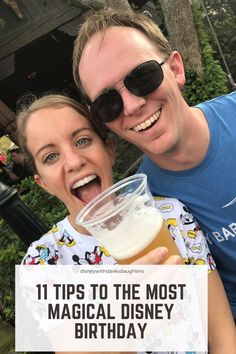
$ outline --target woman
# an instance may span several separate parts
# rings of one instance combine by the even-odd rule
[[[36,183],[51,194],[59,198],[68,208],[69,215],[55,226],[45,235],[31,245],[23,261],[24,264],[114,264],[115,262],[105,249],[84,229],[75,223],[75,218],[81,208],[102,191],[109,187],[113,183],[112,176],[112,167],[115,161],[113,146],[104,130],[90,121],[88,113],[81,105],[69,98],[58,95],[48,95],[37,100],[28,107],[22,108],[17,119],[19,143],[33,172]],[[235,349],[235,328],[224,290],[205,240],[193,218],[184,205],[175,199],[167,198],[160,198],[157,202],[157,207],[161,208],[162,204],[170,206],[162,213],[165,219],[184,259],[187,264],[208,264],[209,272],[209,348],[211,354],[233,353]],[[167,252],[166,248],[159,248],[140,259],[138,263],[152,263],[157,264],[167,257]],[[166,263],[179,264],[180,260],[178,256],[166,259]]]

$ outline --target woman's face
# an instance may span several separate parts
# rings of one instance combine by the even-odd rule
[[[27,146],[34,158],[38,173],[35,177],[36,182],[47,191],[62,201],[67,207],[70,213],[72,220],[74,220],[78,212],[93,198],[112,184],[112,168],[115,159],[112,145],[110,142],[105,145],[93,130],[88,119],[81,115],[72,108],[68,106],[44,108],[37,111],[32,114],[27,123],[26,128]]]

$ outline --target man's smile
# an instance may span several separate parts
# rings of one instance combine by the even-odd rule
[[[143,122],[132,128],[132,130],[134,130],[136,132],[142,131],[147,129],[148,128],[149,128],[154,125],[154,123],[159,119],[161,112],[161,108],[160,110],[153,114],[153,115]]]

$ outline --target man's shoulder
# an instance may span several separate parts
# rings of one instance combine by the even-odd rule
[[[172,197],[160,196],[153,195],[154,199],[155,199],[155,203],[158,208],[163,209],[163,206],[166,206],[164,207],[165,211],[167,211],[172,212],[174,209],[182,213],[184,209],[184,211],[188,211],[189,212],[186,206],[178,199]]]
[[[15,163],[14,162],[12,169],[12,171],[13,173],[18,175],[19,174],[20,174],[23,168],[23,166],[19,164]]]
[[[22,179],[26,177],[30,177],[28,176],[33,175],[31,173],[26,165],[23,165],[15,163],[14,164],[12,168],[12,172],[16,175],[20,177]]]
[[[233,92],[218,96],[203,102],[196,105],[196,107],[201,107],[208,106],[220,103],[221,104],[236,105],[236,91],[233,91]]]

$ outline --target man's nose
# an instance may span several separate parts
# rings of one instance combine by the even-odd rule
[[[140,97],[133,94],[127,89],[124,87],[122,87],[119,91],[123,101],[124,106],[123,110],[123,114],[126,116],[135,115],[135,114],[139,114],[140,111],[145,104],[146,103],[146,99],[144,97]]]

